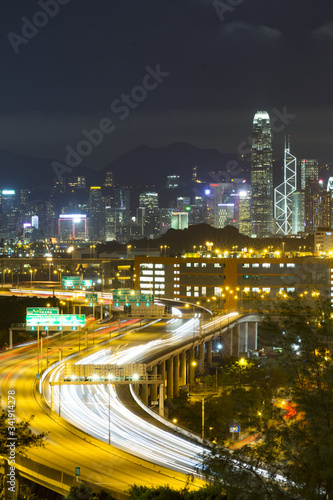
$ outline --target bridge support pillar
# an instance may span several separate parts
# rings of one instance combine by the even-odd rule
[[[186,350],[184,350],[180,355],[180,385],[186,385]]]
[[[173,358],[173,389],[174,397],[178,397],[179,395],[179,354],[176,354]]]
[[[167,398],[172,400],[173,396],[173,357],[170,357],[167,361]]]
[[[199,343],[199,365],[198,363],[199,373],[202,374],[203,374],[205,370],[204,359],[205,345],[203,341],[200,345]]]
[[[239,356],[239,334],[238,325],[237,325],[232,328],[231,339],[231,356]]]
[[[165,385],[166,381],[166,376],[165,361],[161,361],[158,368],[161,375],[163,384]]]
[[[160,384],[159,385],[159,414],[160,416],[164,417],[164,384],[162,383]]]
[[[239,350],[240,354],[249,352],[248,351],[248,324],[247,322],[243,322],[238,324],[239,344]]]
[[[190,386],[192,384],[195,382],[195,378],[196,366],[194,363],[195,363],[195,350],[193,346],[190,350],[190,354],[189,359],[190,357],[189,364],[189,378],[188,382]]]
[[[148,405],[148,384],[141,384],[141,399],[146,406]]]
[[[248,348],[252,350],[257,350],[257,341],[258,327],[258,323],[256,322],[251,322],[249,323],[248,324]]]
[[[208,368],[209,370],[212,366],[212,342],[211,340],[207,342],[207,362]]]
[[[150,401],[157,401],[158,384],[151,384],[150,387]],[[157,375],[157,365],[155,365],[152,369],[152,374],[155,378]]]

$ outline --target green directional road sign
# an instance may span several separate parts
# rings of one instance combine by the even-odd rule
[[[75,476],[80,476],[80,467],[75,467]]]
[[[53,308],[45,307],[47,308],[41,307],[30,307],[26,308],[26,313],[27,315],[31,315],[35,314],[37,315],[44,314],[48,315],[49,314],[59,314],[59,308]]]
[[[67,287],[78,287],[82,286],[82,280],[81,276],[64,276],[66,277],[62,277],[62,286]]]
[[[80,327],[85,327],[85,315],[73,315],[51,314],[53,315],[45,314],[39,314],[41,315],[34,314],[26,315],[26,327],[34,327],[38,326],[47,327]]]
[[[90,303],[97,302],[98,302],[98,294],[90,293],[86,293],[85,295],[85,299],[87,299]]]

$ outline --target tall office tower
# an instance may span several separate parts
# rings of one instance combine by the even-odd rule
[[[200,196],[197,196],[193,198],[193,203],[189,206],[190,210],[188,210],[188,221],[189,225],[196,225],[201,224],[206,222],[206,205],[204,202],[204,198]]]
[[[290,153],[290,139],[288,135],[288,143],[285,139],[284,160],[284,181],[274,189],[274,212],[276,227],[276,234],[288,235],[292,234],[292,194],[297,188],[297,160],[295,156]]]
[[[258,111],[255,115],[253,120],[252,141],[251,174],[252,195],[251,206],[251,236],[260,238],[269,236],[273,230],[273,178],[272,155],[272,144],[270,118],[266,111]]]
[[[190,197],[177,197],[177,209],[182,210],[180,211],[185,211],[190,205]]]
[[[130,225],[130,191],[123,187],[117,188],[109,188],[103,197],[103,224],[104,236],[107,241],[115,240],[120,241],[120,237],[124,234],[125,228]]]
[[[86,187],[86,179],[84,176],[78,175],[80,176],[73,176],[69,178],[68,179],[68,188],[71,188],[72,190],[77,189],[85,189]]]
[[[184,212],[176,210],[172,212],[171,226],[173,229],[182,230],[188,228],[188,212]]]
[[[291,196],[292,202],[292,234],[296,235],[304,232],[305,214],[305,195],[304,191],[294,191]]]
[[[240,233],[247,236],[251,237],[251,191],[248,187],[248,189],[240,190],[238,194],[239,198],[238,212],[239,230]]]
[[[152,209],[154,208],[158,208],[159,203],[158,198],[158,193],[156,192],[144,192],[139,195],[139,207],[144,207]]]
[[[167,178],[166,187],[169,189],[175,189],[180,187],[180,176],[178,175],[168,175]]]
[[[88,212],[89,214],[89,225],[88,236],[90,241],[97,241],[102,239],[103,235],[103,225],[102,216],[103,212],[102,207],[102,194],[100,186],[91,186],[89,194],[89,200],[88,204],[89,208]]]
[[[305,198],[305,228],[307,233],[313,233],[318,227],[331,227],[331,193],[323,189],[322,185],[319,181],[308,178],[306,181]]]
[[[222,228],[228,225],[235,225],[235,207],[234,203],[221,203],[216,206],[215,214],[214,227],[218,228]]]
[[[192,169],[192,176],[191,181],[193,182],[197,182],[197,166],[194,166]]]
[[[16,235],[17,231],[18,212],[17,208],[18,202],[15,190],[1,190],[0,201],[0,206],[1,210],[0,215],[1,226],[0,231],[1,237],[8,239],[12,238]]]
[[[207,204],[207,217],[206,222],[210,225],[214,227],[220,227],[218,222],[216,222],[219,218],[219,212],[218,205],[228,202],[231,194],[235,186],[231,183],[214,183],[210,184],[208,189],[205,191]]]
[[[105,175],[104,187],[113,187],[114,183],[114,179],[113,172],[111,171],[107,171]]]
[[[328,179],[327,188],[327,192],[329,192],[331,196],[331,220],[333,224],[333,177],[331,177]]]
[[[301,178],[301,190],[305,190],[306,186],[306,180],[308,179],[317,180],[319,177],[319,160],[317,159],[301,159],[300,158],[299,163]]]

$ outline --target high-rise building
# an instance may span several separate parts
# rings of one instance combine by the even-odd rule
[[[308,178],[306,181],[305,198],[305,229],[307,233],[313,233],[318,227],[331,227],[331,193],[323,189],[323,185],[319,181]]]
[[[0,217],[1,227],[0,232],[2,237],[7,238],[13,238],[16,234],[17,230],[18,212],[17,208],[18,202],[15,190],[10,189],[6,189],[1,191],[0,198],[0,209],[1,207]]]
[[[292,193],[296,191],[297,187],[297,160],[295,156],[290,153],[290,140],[288,136],[288,142],[285,142],[284,155],[284,181],[274,189],[274,211],[276,227],[276,233],[279,234],[288,235],[292,234]]]
[[[291,196],[292,202],[292,234],[296,235],[304,232],[305,210],[305,191],[294,191]]]
[[[239,213],[238,217],[239,221],[239,232],[242,234],[251,237],[251,189],[245,189],[238,192],[239,200]]]
[[[318,180],[319,174],[319,160],[317,159],[301,159],[300,158],[299,163],[301,178],[301,190],[305,190],[306,186],[306,180],[309,179],[314,180]]]
[[[176,210],[172,213],[171,226],[173,229],[182,230],[188,228],[188,212],[176,211]]]
[[[100,186],[91,186],[89,194],[89,239],[92,241],[97,241],[102,239],[103,235],[103,224],[102,217],[103,213],[102,206],[102,194]]]
[[[187,206],[188,208],[190,205],[190,197],[177,197],[177,209],[182,210],[180,211],[185,211]]]
[[[113,187],[114,183],[113,171],[107,171],[105,175],[104,187]]]
[[[139,195],[139,207],[144,207],[152,209],[157,208],[158,208],[159,204],[158,197],[158,193],[156,192],[144,192]]]
[[[180,184],[180,176],[178,175],[169,175],[167,176],[167,180],[166,187],[169,189],[174,189],[179,188]]]
[[[251,233],[253,237],[263,238],[271,235],[273,230],[273,176],[272,153],[272,141],[270,119],[269,114],[265,111],[258,111],[255,115],[253,120],[252,141],[251,174],[252,195],[251,206]]]
[[[235,207],[234,203],[221,203],[216,206],[215,214],[214,227],[219,228],[223,228],[228,225],[235,225]]]

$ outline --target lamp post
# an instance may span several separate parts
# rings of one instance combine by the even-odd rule
[[[204,397],[202,397],[202,444],[204,445],[205,430],[204,429]]]

